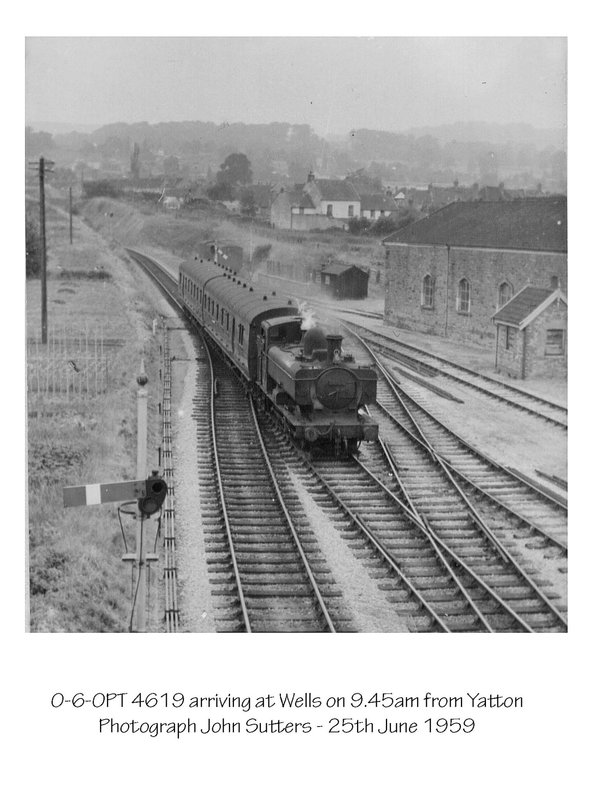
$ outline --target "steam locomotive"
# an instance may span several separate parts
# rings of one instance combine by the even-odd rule
[[[377,440],[378,428],[365,407],[376,399],[377,376],[372,366],[357,365],[353,357],[342,352],[342,335],[326,334],[316,325],[304,331],[302,317],[291,298],[277,298],[275,291],[265,294],[256,289],[230,268],[196,258],[181,264],[179,272],[179,292],[187,315],[202,328],[263,404],[277,414],[293,439],[305,448],[332,448],[337,455],[355,452],[362,440]]]

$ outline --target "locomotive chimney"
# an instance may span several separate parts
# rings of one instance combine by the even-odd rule
[[[326,334],[327,348],[327,359],[328,363],[335,363],[335,353],[339,351],[339,356],[337,356],[337,360],[339,360],[341,345],[343,339],[342,335],[336,334]]]

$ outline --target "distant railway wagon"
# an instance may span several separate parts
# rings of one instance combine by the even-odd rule
[[[301,445],[319,447],[330,445],[337,454],[356,451],[360,441],[377,439],[378,428],[367,410],[367,405],[376,399],[377,376],[372,366],[358,365],[352,356],[342,353],[342,336],[325,334],[319,327],[303,330],[303,320],[291,298],[278,298],[274,292],[263,294],[228,267],[196,259],[182,263],[179,272],[179,289],[186,312],[208,335],[223,355],[236,369],[261,401],[278,415],[284,427]]]

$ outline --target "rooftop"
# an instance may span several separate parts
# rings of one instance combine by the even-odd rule
[[[525,198],[503,201],[462,201],[451,203],[427,217],[409,225],[386,238],[383,244],[447,245],[461,247],[476,247],[561,252],[567,252],[567,197],[558,195],[538,198]]]
[[[560,289],[552,289],[526,286],[497,311],[493,318],[493,322],[523,328],[539,313],[556,299],[562,300],[566,303],[566,298]]]

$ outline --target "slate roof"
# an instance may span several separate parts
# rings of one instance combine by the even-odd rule
[[[315,179],[315,183],[320,192],[322,199],[330,201],[331,200],[335,201],[360,200],[360,196],[355,188],[350,182],[343,180]]]
[[[533,314],[543,305],[548,305],[545,301],[552,300],[551,296],[555,295],[566,302],[565,295],[558,289],[541,288],[530,286],[526,286],[512,298],[493,315],[493,321],[497,323],[520,327],[525,327],[524,323]]]
[[[341,264],[334,263],[322,266],[321,272],[325,274],[340,275],[351,270],[354,270],[365,273],[365,271],[355,265],[347,264]]]
[[[360,194],[361,206],[361,210],[395,210],[396,205],[391,197],[384,197],[383,195],[375,194]]]
[[[303,192],[300,190],[288,190],[287,193],[290,204],[292,207],[307,208],[317,208],[308,194]]]
[[[527,198],[496,202],[478,201],[462,201],[451,203],[423,219],[411,224],[389,236],[382,242],[385,246],[396,243],[426,245],[446,245],[462,247],[475,247],[560,252],[567,252],[567,206],[566,197],[557,195],[540,198]]]

